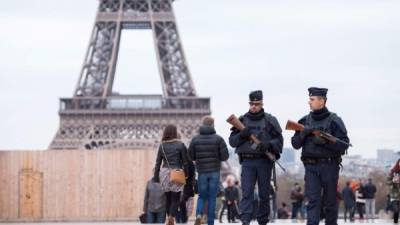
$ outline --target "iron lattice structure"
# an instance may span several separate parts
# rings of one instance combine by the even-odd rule
[[[177,125],[183,140],[187,142],[198,131],[201,117],[210,114],[210,98],[198,98],[187,64],[176,24],[171,0],[100,0],[96,19],[82,69],[72,98],[61,98],[60,103],[60,126],[49,148],[54,149],[119,149],[154,148],[160,139],[164,127],[168,124],[173,124]],[[122,29],[152,29],[162,86],[163,95],[121,95],[113,94],[112,89],[115,76],[121,33]]]

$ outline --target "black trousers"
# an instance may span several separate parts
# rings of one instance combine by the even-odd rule
[[[363,214],[364,216],[364,208],[365,204],[363,203],[356,203],[357,210],[359,215],[360,219],[363,219],[364,218]]]
[[[222,204],[222,208],[221,211],[219,215],[219,220],[222,221],[222,217],[224,213],[227,208],[227,204],[225,200],[224,200]]]
[[[394,212],[393,216],[394,222],[394,223],[398,223],[399,216],[399,212]]]
[[[324,214],[325,220],[325,224],[337,224],[338,211],[337,196],[337,187],[339,175],[339,166],[335,163],[331,163],[325,164],[319,163],[321,164],[305,164],[305,194],[309,201],[307,208],[307,225],[318,225],[322,217],[321,212]]]
[[[187,223],[188,221],[186,205],[186,201],[184,200],[182,200],[179,205],[179,209],[177,214],[176,221],[178,223]]]
[[[393,213],[393,217],[394,223],[396,223],[397,225],[399,217],[400,205],[400,201],[395,200],[397,201],[393,201],[391,202],[391,206]]]
[[[228,222],[234,222],[238,214],[237,209],[237,205],[233,202],[229,205],[227,205],[228,215]]]
[[[176,217],[180,201],[180,192],[165,192],[166,198],[166,214],[169,216]]]
[[[345,207],[344,214],[344,221],[348,220],[347,219],[347,214],[349,214],[350,221],[353,221],[354,219],[354,205],[348,205],[346,206],[345,204],[344,209]]]

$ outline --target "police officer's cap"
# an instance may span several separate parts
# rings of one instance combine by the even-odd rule
[[[308,88],[309,94],[309,96],[317,96],[326,97],[328,90],[327,88],[309,87],[311,88]]]
[[[262,101],[263,99],[263,94],[261,90],[258,90],[250,92],[249,96],[249,100],[252,101]]]

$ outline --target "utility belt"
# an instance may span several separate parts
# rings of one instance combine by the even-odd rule
[[[335,164],[340,165],[342,161],[342,158],[340,157],[333,157],[321,158],[317,158],[301,157],[301,161],[302,161],[304,165],[309,165],[326,164]]]
[[[249,159],[268,159],[268,156],[264,154],[258,154],[244,153],[240,153],[239,156],[242,159],[240,160]]]

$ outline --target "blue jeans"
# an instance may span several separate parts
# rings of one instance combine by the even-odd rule
[[[198,178],[198,186],[199,196],[197,204],[196,215],[197,216],[201,215],[203,214],[204,206],[207,201],[208,204],[208,222],[207,220],[208,225],[213,225],[214,223],[216,203],[216,198],[218,190],[219,185],[218,187],[220,176],[219,170],[215,172],[199,173]]]
[[[147,212],[147,223],[164,223],[165,221],[165,211],[161,211],[163,212]]]

